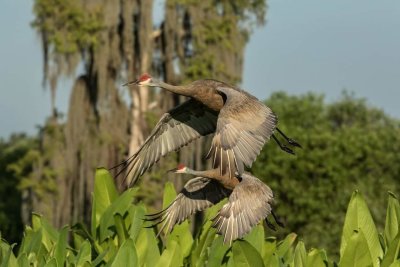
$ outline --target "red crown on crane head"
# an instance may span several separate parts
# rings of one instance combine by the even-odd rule
[[[178,164],[177,170],[181,170],[185,168],[186,166],[184,164],[180,163],[181,164]]]
[[[141,75],[138,80],[141,82],[145,81],[152,78],[151,77],[149,74],[145,73]]]

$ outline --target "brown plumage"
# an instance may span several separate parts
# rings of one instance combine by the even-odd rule
[[[270,188],[257,178],[248,173],[244,173],[237,177],[232,178],[227,175],[221,176],[218,169],[203,171],[195,171],[183,166],[175,172],[178,173],[187,173],[198,176],[188,181],[184,187],[174,200],[167,208],[160,212],[149,216],[149,220],[158,220],[158,223],[162,223],[159,233],[165,229],[167,232],[171,232],[176,224],[180,224],[191,215],[198,211],[201,211],[215,204],[228,197],[228,202],[221,208],[213,219],[212,227],[216,228],[217,233],[224,236],[224,243],[230,244],[235,240],[242,237],[251,231],[253,227],[268,216],[272,211],[271,205],[273,201],[273,194]]]
[[[253,96],[244,91],[219,81],[207,79],[195,81],[185,86],[173,86],[154,79],[147,74],[143,74],[137,81],[128,83],[125,85],[154,86],[163,88],[174,93],[190,97],[187,101],[164,114],[142,146],[138,151],[124,162],[113,168],[122,167],[117,175],[128,169],[126,176],[131,178],[128,184],[133,185],[142,174],[169,152],[176,151],[198,138],[214,133],[212,144],[207,156],[212,158],[213,167],[219,169],[221,175],[228,174],[231,178],[237,173],[242,174],[245,166],[250,167],[260,152],[265,142],[269,140],[272,135],[282,149],[290,153],[294,152],[279,142],[273,135],[277,122],[277,117],[270,109]],[[299,146],[295,141],[283,135],[292,146]]]

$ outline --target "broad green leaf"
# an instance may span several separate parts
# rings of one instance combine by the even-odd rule
[[[42,244],[42,229],[41,229],[35,232],[32,230],[33,231],[29,231],[29,239],[25,240],[28,242],[23,242],[24,244],[23,252],[25,252],[29,258],[31,253],[32,253],[38,256],[38,255],[43,254],[39,252],[46,250]]]
[[[89,262],[91,262],[91,247],[90,242],[86,240],[86,241],[83,242],[77,255],[75,261],[76,266],[79,267],[86,265],[84,264]]]
[[[118,237],[118,241],[120,245],[125,242],[125,241],[128,236],[128,232],[126,228],[124,220],[122,215],[118,213],[116,213],[115,215],[114,213],[114,218],[115,226]]]
[[[122,245],[118,251],[115,258],[114,259],[111,266],[113,267],[126,266],[138,266],[138,259],[136,250],[133,239],[128,238]]]
[[[134,207],[132,205],[130,208],[131,222],[129,231],[129,235],[135,242],[142,228],[143,224],[143,220],[145,213],[146,212],[144,207],[143,204],[139,204]]]
[[[326,262],[327,260],[326,253],[323,251],[316,249],[312,249],[307,256],[306,265],[306,266],[319,267],[326,267],[325,261]]]
[[[396,237],[392,240],[388,246],[386,254],[385,254],[381,263],[381,267],[388,267],[397,259],[399,255],[400,243],[400,233],[398,233]]]
[[[154,266],[160,258],[160,254],[156,238],[153,229],[143,228],[142,229],[137,237],[135,245],[136,247],[139,260],[138,261],[140,266]]]
[[[81,223],[77,223],[73,225],[71,229],[72,230],[74,246],[75,248],[79,249],[83,242],[84,242],[87,240],[94,241],[91,235],[88,231],[85,225]]]
[[[214,239],[214,240],[209,250],[209,253],[207,262],[207,266],[210,267],[218,267],[222,265],[222,261],[224,258],[224,256],[229,248],[231,248],[229,246],[224,244],[223,242],[223,238],[224,237],[220,236],[218,238]]]
[[[208,251],[208,249],[211,244],[215,238],[216,236],[216,231],[215,229],[211,227],[211,221],[207,221],[202,227],[202,231],[199,238],[197,238],[193,248],[190,256],[192,265],[195,266],[204,266],[207,259]]]
[[[57,260],[54,258],[53,258],[45,264],[44,267],[58,267]]]
[[[167,242],[171,239],[172,239],[176,240],[179,244],[181,248],[182,254],[184,258],[188,256],[189,256],[194,241],[190,230],[190,226],[188,222],[189,221],[184,221],[184,222],[180,224],[175,226],[173,230],[167,237]]]
[[[265,235],[264,230],[263,223],[261,222],[252,229],[250,233],[245,236],[244,239],[245,240],[251,244],[261,255],[263,255],[264,241],[264,237]]]
[[[257,250],[251,245],[246,241],[245,241],[238,240],[233,243],[232,252],[233,252],[234,266],[241,266],[239,267],[246,266],[250,267],[255,266],[264,266],[264,264],[261,256]]]
[[[96,236],[96,229],[99,225],[100,219],[105,211],[118,196],[117,190],[114,184],[113,179],[109,172],[103,168],[98,168],[96,171],[95,177],[93,197],[92,210],[92,225],[91,230],[94,237]]]
[[[7,266],[13,267],[17,267],[19,266],[12,250],[12,249],[14,245],[10,245],[0,239],[0,267],[9,267]]]
[[[304,243],[301,241],[299,241],[296,246],[294,253],[294,258],[292,262],[291,266],[296,267],[306,267],[307,261],[307,254]]]
[[[177,194],[173,184],[171,182],[167,182],[164,187],[163,202],[163,209],[167,208],[173,201],[175,198]]]
[[[286,267],[282,262],[280,259],[279,255],[275,253],[274,252],[271,256],[269,261],[267,263],[266,261],[266,266],[271,267]]]
[[[108,252],[107,250],[105,251],[104,251],[95,258],[92,263],[93,266],[99,266],[101,262],[105,261],[105,258]]]
[[[108,206],[101,216],[99,226],[99,241],[102,242],[108,237],[115,233],[108,228],[115,225],[114,214],[126,214],[132,204],[134,196],[138,190],[138,188],[131,188],[127,190]]]
[[[362,232],[362,235],[355,235],[360,239],[365,238],[367,242],[368,252],[373,260],[373,266],[378,266],[379,262],[379,256],[381,259],[383,255],[383,251],[380,245],[378,233],[371,215],[369,210],[361,194],[356,190],[352,195],[348,208],[345,219],[342,236],[340,250],[341,259],[348,244],[353,237],[353,244],[354,242],[354,231]]]
[[[276,253],[277,246],[277,242],[275,237],[269,237],[265,239],[263,246],[264,246],[263,251],[264,252],[262,256],[265,263],[268,263],[271,259],[274,253]],[[268,264],[265,265],[268,266]]]
[[[400,216],[400,207],[399,202],[395,195],[393,193],[389,192],[387,209],[385,225],[384,234],[386,245],[386,246],[390,246],[389,245],[399,232]]]
[[[293,258],[293,256],[294,250],[293,245],[297,237],[298,236],[294,233],[289,233],[284,240],[279,242],[277,246],[277,253],[279,257],[284,259],[286,263],[287,262],[291,262]]]
[[[352,236],[348,239],[347,244],[344,251],[342,252],[339,264],[339,267],[359,267],[372,266],[373,262],[368,245],[368,243],[362,231],[354,231]]]
[[[59,234],[59,236],[56,244],[55,245],[55,257],[59,266],[64,266],[66,256],[67,252],[67,237],[69,228],[70,227],[67,226],[63,227]]]
[[[396,260],[398,261],[393,262],[389,267],[400,267],[400,260]]]
[[[160,258],[155,266],[158,267],[171,267],[182,266],[183,264],[183,258],[181,253],[179,244],[174,240],[171,240],[167,245],[166,249],[163,252]]]
[[[28,257],[26,253],[20,253],[18,256],[17,260],[17,264],[19,264],[16,266],[29,266],[29,264]]]
[[[43,244],[47,251],[50,251],[56,241],[58,240],[59,234],[56,229],[53,228],[47,220],[40,215],[33,212],[32,217],[32,222],[33,230],[36,231],[41,231],[42,236],[41,239],[41,243]]]

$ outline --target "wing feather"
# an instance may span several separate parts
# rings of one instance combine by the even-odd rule
[[[165,227],[167,232],[171,232],[176,224],[180,224],[190,216],[196,212],[201,211],[219,202],[230,195],[231,191],[223,187],[217,181],[202,177],[196,177],[187,182],[184,187],[171,204],[164,210],[156,214],[151,220],[160,220],[163,224],[160,231],[162,231]]]
[[[228,203],[226,203],[212,220],[213,222],[212,226],[217,229],[217,232],[224,235],[224,242],[230,244],[235,240],[242,237],[249,232],[254,226],[271,213],[271,205],[273,201],[273,194],[270,188],[257,178],[249,174],[245,173],[241,175],[242,181],[236,186],[229,197]]]
[[[243,91],[227,87],[220,87],[216,90],[227,97],[224,105],[219,114],[215,135],[207,157],[213,157],[213,168],[220,168],[221,173],[224,174],[229,170],[231,178],[235,175],[235,171],[242,175],[245,166],[250,167],[260,152],[263,146],[270,138],[273,133],[277,123],[277,117],[270,108],[266,106],[254,97],[248,94]],[[235,168],[231,168],[227,167],[232,158],[234,158]],[[234,157],[230,156],[234,153]]]
[[[164,114],[153,130],[150,135],[136,153],[129,157],[125,162],[118,165],[113,168],[119,168],[117,176],[127,170],[125,178],[130,186],[134,185],[140,175],[150,168],[164,156],[170,152],[178,150],[184,146],[201,137],[215,132],[218,113],[206,107],[195,99],[191,99],[176,107],[167,113]]]

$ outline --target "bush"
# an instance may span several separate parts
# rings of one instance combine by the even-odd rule
[[[335,262],[331,261],[323,249],[312,249],[307,251],[304,243],[293,232],[280,241],[273,237],[265,237],[264,229],[261,223],[242,240],[234,241],[232,247],[223,244],[222,237],[217,235],[209,220],[221,206],[222,202],[205,212],[205,222],[199,234],[193,239],[190,230],[190,226],[187,221],[174,228],[173,232],[162,239],[156,237],[154,229],[142,227],[147,223],[143,219],[147,209],[141,204],[132,204],[139,188],[132,188],[119,195],[108,172],[100,168],[96,173],[92,207],[92,222],[90,230],[80,223],[71,227],[66,226],[59,230],[54,229],[44,218],[37,214],[32,215],[32,226],[26,226],[23,239],[18,250],[14,255],[15,244],[9,245],[4,239],[0,243],[0,266],[155,266],[336,266]],[[379,235],[368,208],[361,194],[357,191],[352,194],[346,216],[341,240],[339,266],[379,266],[388,267],[400,266],[399,254],[400,242],[400,207],[397,198],[390,192],[386,217],[386,223],[383,233]],[[164,198],[164,206],[170,203],[176,194],[171,183],[165,185]]]

